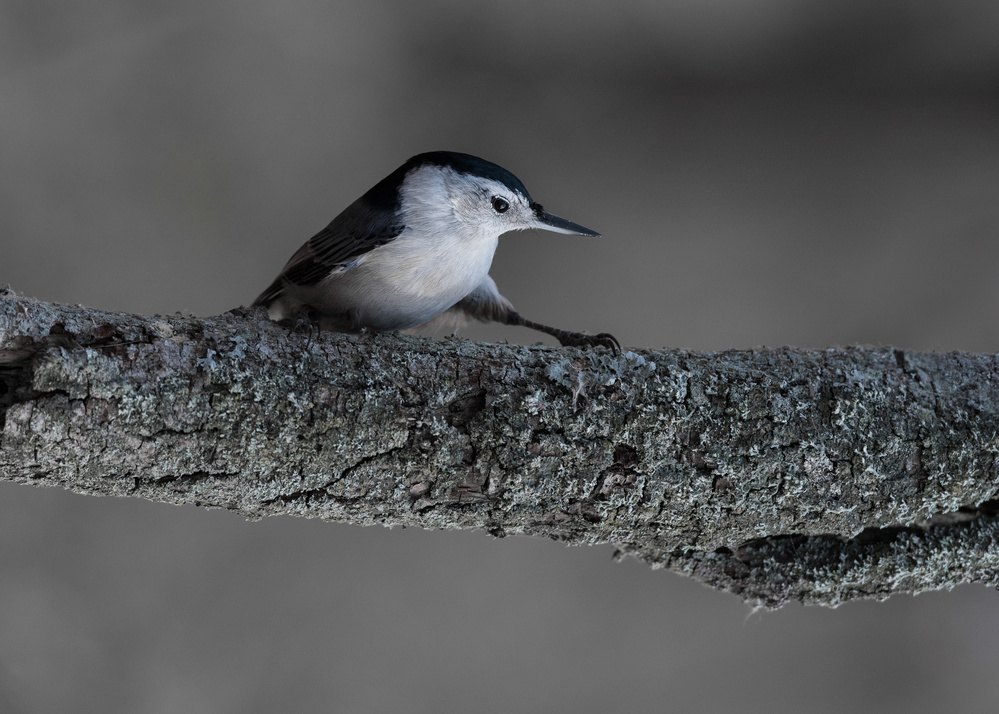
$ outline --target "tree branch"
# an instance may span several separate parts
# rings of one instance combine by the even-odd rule
[[[251,518],[287,513],[350,523],[484,529],[493,534],[537,534],[576,544],[614,543],[621,553],[682,573],[769,607],[792,600],[833,605],[849,599],[944,588],[969,580],[999,585],[999,365],[992,355],[911,353],[888,348],[811,351],[789,349],[695,353],[680,351],[609,352],[500,345],[388,335],[296,334],[266,320],[262,311],[237,310],[214,318],[139,316],[43,303],[0,290],[0,479],[69,489],[80,493],[136,497],[230,509]]]

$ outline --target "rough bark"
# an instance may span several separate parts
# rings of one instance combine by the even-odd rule
[[[812,351],[788,349],[696,353],[680,351],[609,352],[489,344],[388,335],[300,334],[270,323],[261,312],[238,310],[213,318],[139,316],[43,303],[0,290],[0,479],[99,494],[226,508],[251,518],[288,514],[346,522],[541,535],[576,544],[614,543],[620,551],[772,608],[791,600],[832,605],[851,599],[952,587],[961,582],[999,583],[999,364],[993,355],[912,353],[889,348]]]

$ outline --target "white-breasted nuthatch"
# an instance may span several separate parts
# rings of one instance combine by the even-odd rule
[[[488,272],[500,235],[509,231],[535,228],[573,235],[598,236],[594,231],[551,214],[532,199],[523,183],[508,171],[495,164],[467,154],[439,151],[414,156],[360,197],[307,242],[292,257],[276,280],[253,303],[268,307],[271,319],[311,316],[329,330],[353,332],[365,327],[380,331],[411,329],[433,322],[471,318],[529,327],[554,336],[564,346],[601,346],[618,351],[618,341],[609,334],[587,335],[545,326],[523,318],[499,292]]]

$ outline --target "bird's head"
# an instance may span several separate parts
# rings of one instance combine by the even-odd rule
[[[421,229],[433,232],[444,230],[459,230],[494,238],[509,231],[537,229],[573,235],[598,236],[596,232],[550,213],[532,199],[524,184],[510,172],[495,164],[467,154],[440,151],[421,154],[412,158],[395,173],[398,183],[399,204],[407,224],[419,221]]]

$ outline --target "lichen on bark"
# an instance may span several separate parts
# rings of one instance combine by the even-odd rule
[[[614,543],[621,554],[684,573],[768,607],[794,600],[831,605],[851,599],[950,587],[961,582],[999,583],[997,536],[999,370],[995,356],[965,354],[920,354],[887,348],[785,349],[719,352],[586,350],[501,345],[378,334],[298,334],[268,321],[262,311],[237,310],[213,318],[139,316],[45,303],[0,293],[0,479],[90,493],[226,508],[250,518],[287,514],[347,522],[539,535],[577,544]]]

